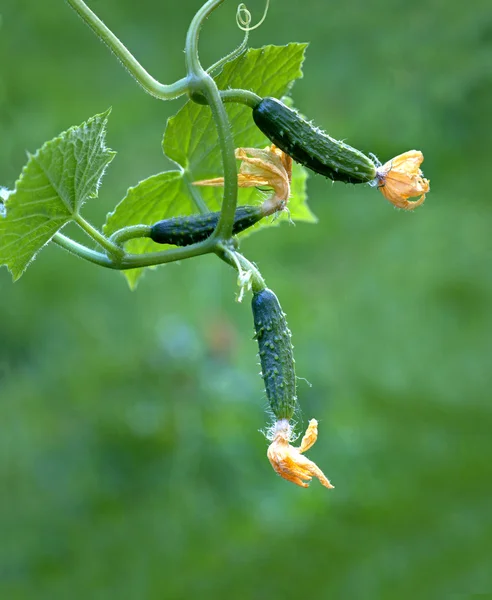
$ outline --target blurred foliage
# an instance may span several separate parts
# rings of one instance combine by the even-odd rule
[[[276,478],[266,458],[266,442],[259,432],[267,423],[248,303],[235,304],[235,274],[211,255],[147,273],[136,293],[129,292],[122,276],[79,261],[56,248],[48,248],[15,286],[4,268],[0,272],[0,597],[10,600],[213,598],[298,598],[302,596],[377,599],[476,597],[491,590],[492,521],[490,479],[492,287],[489,180],[492,139],[492,14],[489,0],[475,0],[472,7],[455,0],[379,1],[326,4],[305,0],[301,11],[297,2],[273,2],[267,22],[251,36],[251,46],[310,40],[303,78],[292,90],[297,107],[330,133],[385,160],[410,148],[422,149],[432,188],[424,207],[411,214],[396,211],[373,189],[309,179],[310,205],[321,221],[316,225],[281,226],[245,239],[241,249],[257,263],[284,306],[294,338],[298,370],[313,386],[300,381],[301,423],[314,416],[320,420],[320,439],[310,454],[337,487],[331,493],[315,483],[307,491]],[[168,167],[159,148],[165,123],[181,102],[163,104],[143,94],[113,58],[62,1],[4,0],[0,7],[0,183],[11,188],[29,151],[68,127],[114,105],[107,143],[119,152],[89,213],[98,223],[135,182]],[[92,0],[91,5],[151,71],[167,82],[182,76],[184,34],[199,0],[168,3]],[[234,24],[235,5],[227,3],[209,20],[201,38],[202,60],[210,65],[242,38]],[[255,0],[249,7],[261,15],[262,2]]]

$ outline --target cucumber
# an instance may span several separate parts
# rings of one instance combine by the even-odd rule
[[[373,181],[376,176],[376,166],[370,158],[358,150],[340,141],[335,140],[305,120],[296,112],[275,98],[265,97],[253,110],[253,118],[256,125],[274,144],[300,164],[335,181],[342,181],[346,183],[365,183]]]
[[[149,237],[155,242],[162,244],[170,244],[178,246],[185,246],[205,240],[212,234],[218,223],[220,216],[220,212],[213,212],[205,214],[180,217],[175,217],[159,221],[152,226]],[[233,230],[234,235],[254,225],[265,216],[262,210],[261,206],[250,206],[247,205],[236,208]]]
[[[266,288],[253,295],[252,304],[252,309],[257,342],[259,347],[259,354],[266,394],[271,408],[277,419],[291,419],[297,406],[295,364],[291,339],[291,333],[288,327],[285,315],[274,292]]]

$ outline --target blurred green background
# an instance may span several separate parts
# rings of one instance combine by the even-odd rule
[[[10,600],[214,598],[277,599],[302,597],[383,599],[475,597],[492,590],[491,401],[492,251],[490,181],[492,153],[492,13],[490,1],[388,0],[336,2],[273,0],[267,22],[251,35],[250,46],[310,40],[303,78],[292,91],[297,107],[331,134],[386,160],[410,148],[422,149],[432,188],[424,207],[411,214],[393,209],[378,192],[363,186],[343,186],[313,175],[309,182],[310,205],[321,222],[265,230],[243,241],[242,251],[257,263],[286,310],[295,343],[298,374],[313,384],[298,383],[303,428],[311,416],[320,420],[320,438],[310,454],[337,487],[329,492],[316,482],[306,491],[276,477],[266,458],[266,441],[259,431],[269,423],[252,332],[249,298],[237,305],[234,272],[214,257],[198,258],[148,273],[133,294],[120,274],[86,264],[56,248],[47,248],[15,286],[5,268],[0,270],[0,598]],[[112,105],[108,144],[119,153],[106,175],[99,199],[87,206],[86,215],[99,225],[130,184],[169,167],[159,148],[166,120],[183,102],[161,103],[145,95],[62,0],[2,0],[0,7],[0,184],[12,187],[25,161],[25,152]],[[183,75],[184,32],[201,1],[93,0],[90,4],[155,76],[168,83]],[[209,64],[230,50],[241,38],[234,21],[235,3],[228,1],[208,22],[201,38],[202,62]],[[248,2],[256,18],[263,10],[262,0]]]

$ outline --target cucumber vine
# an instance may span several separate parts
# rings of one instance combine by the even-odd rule
[[[237,24],[244,32],[243,41],[235,50],[206,69],[199,59],[199,35],[205,21],[225,0],[209,0],[196,12],[187,32],[185,47],[185,77],[166,85],[152,77],[114,34],[82,0],[66,0],[71,7],[115,55],[144,91],[160,100],[173,100],[187,95],[188,101],[167,123],[162,150],[178,168],[154,175],[129,188],[126,196],[109,215],[101,232],[81,215],[83,203],[98,196],[100,182],[115,153],[104,145],[109,111],[99,114],[49,140],[29,159],[12,191],[0,187],[0,265],[6,265],[16,281],[43,247],[51,242],[76,256],[100,266],[124,272],[132,289],[145,268],[213,253],[238,271],[239,301],[249,289],[253,291],[253,314],[266,392],[275,420],[270,432],[268,456],[275,471],[288,480],[304,487],[314,475],[327,487],[333,487],[317,466],[301,454],[315,444],[318,424],[313,418],[299,448],[292,447],[293,429],[291,423],[297,406],[296,381],[290,332],[276,295],[268,289],[257,267],[238,251],[237,234],[276,224],[283,219],[315,221],[306,203],[305,167],[344,183],[366,183],[381,190],[383,196],[400,209],[412,209],[422,203],[430,185],[419,169],[424,156],[414,149],[381,165],[377,159],[328,136],[280,101],[300,75],[306,45],[294,43],[248,50],[248,33],[263,22],[268,8],[258,23],[251,26],[251,14],[243,3],[238,6]],[[68,222],[73,222],[99,247],[96,251],[60,232]],[[273,191],[259,206],[258,188]],[[265,148],[266,137],[274,144]],[[157,244],[167,245],[162,251]]]

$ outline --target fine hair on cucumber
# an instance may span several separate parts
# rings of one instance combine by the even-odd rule
[[[267,288],[253,294],[252,307],[256,339],[258,343],[260,363],[268,402],[276,418],[291,420],[297,407],[295,364],[290,331],[287,324],[286,317],[274,292]]]
[[[315,172],[325,176],[335,181],[341,181],[347,183],[368,183],[374,181],[376,174],[376,166],[371,158],[360,151],[341,141],[336,140],[308,122],[297,112],[275,98],[265,97],[253,108],[253,119],[258,128],[279,148],[289,155],[297,162]]]

